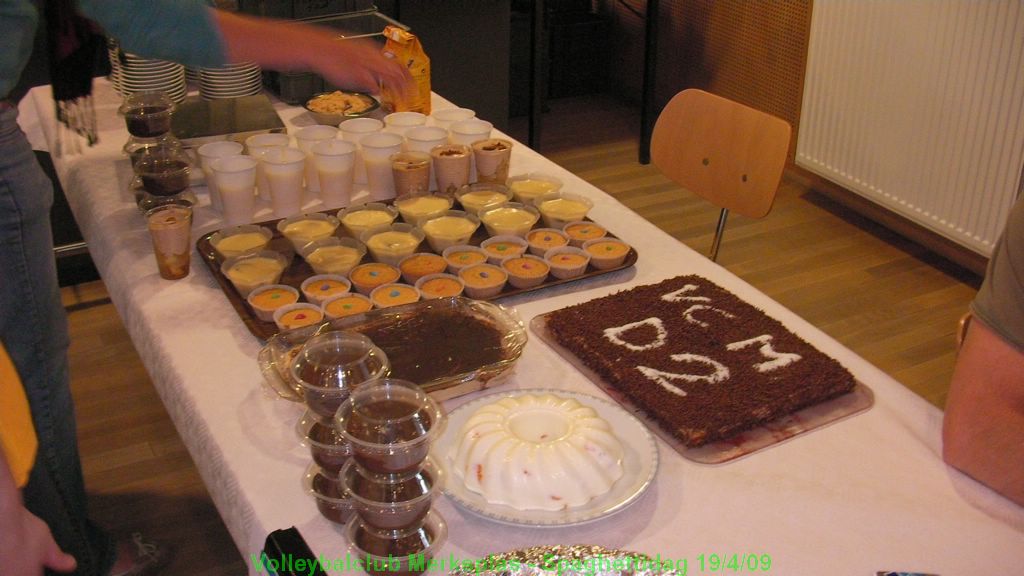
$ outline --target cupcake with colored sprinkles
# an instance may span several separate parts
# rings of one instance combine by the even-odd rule
[[[321,305],[330,298],[339,295],[348,293],[351,289],[351,283],[344,276],[336,274],[317,274],[306,279],[301,285],[301,289],[302,293],[309,302],[317,305]]]
[[[332,297],[323,303],[323,313],[329,319],[335,319],[362,313],[373,309],[373,304],[369,298],[361,294],[352,293]]]

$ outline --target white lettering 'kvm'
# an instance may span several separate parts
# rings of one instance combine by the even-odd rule
[[[695,354],[683,353],[670,355],[670,358],[675,361],[702,364],[713,368],[713,373],[700,375],[687,373],[683,374],[667,372],[644,366],[636,367],[644,376],[663,387],[668,392],[681,396],[687,396],[687,392],[673,382],[680,381],[690,383],[703,382],[714,384],[721,382],[729,378],[730,373],[728,367],[708,357]]]
[[[630,323],[617,327],[606,328],[604,331],[604,337],[613,343],[627,348],[634,351],[642,351],[657,348],[664,345],[667,339],[667,332],[660,318],[652,317],[639,321]],[[655,339],[645,344],[634,344],[626,341],[621,338],[623,334],[630,331],[645,326],[650,326],[654,328],[656,332]]]
[[[771,342],[773,338],[771,335],[762,335],[757,337],[742,341],[731,343],[726,346],[726,350],[735,351],[751,346],[760,344],[759,350],[760,354],[769,360],[765,362],[756,363],[753,365],[759,372],[764,373],[772,371],[786,366],[802,359],[799,354],[782,352],[778,352],[773,349]]]

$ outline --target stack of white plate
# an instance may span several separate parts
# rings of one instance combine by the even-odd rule
[[[108,42],[108,51],[111,67],[110,79],[116,89],[124,96],[138,92],[159,91],[165,92],[176,102],[182,101],[186,95],[185,69],[183,65],[169,61],[144,58],[133,54],[121,51],[116,42]]]
[[[199,70],[199,81],[200,95],[206,99],[216,99],[240,97],[258,94],[262,91],[261,79],[261,68],[255,63],[248,62],[244,63],[230,64],[222,67],[212,68],[204,67]]]

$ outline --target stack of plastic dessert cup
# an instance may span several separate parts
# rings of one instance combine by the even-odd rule
[[[391,366],[383,351],[362,334],[344,331],[328,331],[314,335],[305,342],[289,366],[290,377],[301,393],[308,410],[298,423],[297,430],[304,444],[309,448],[313,461],[305,475],[305,488],[315,499],[319,510],[324,517],[335,523],[344,524],[352,517],[352,502],[342,492],[338,474],[353,454],[351,444],[338,433],[331,420],[339,408],[357,388],[367,382],[386,376]]]
[[[440,492],[443,480],[440,468],[428,456],[431,445],[443,430],[447,420],[441,406],[414,383],[398,379],[380,379],[363,383],[355,389],[337,411],[334,420],[336,430],[352,447],[352,458],[340,470],[339,481],[343,495],[350,500],[355,514],[345,528],[351,552],[361,559],[367,573],[416,574],[423,571],[427,561],[443,544],[447,536],[447,526],[439,513],[432,509],[433,500]]]

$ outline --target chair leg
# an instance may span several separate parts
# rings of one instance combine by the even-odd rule
[[[720,213],[719,219],[717,224],[710,255],[711,260],[716,262],[722,237],[724,233],[725,226],[728,215],[728,209],[722,209]]]

